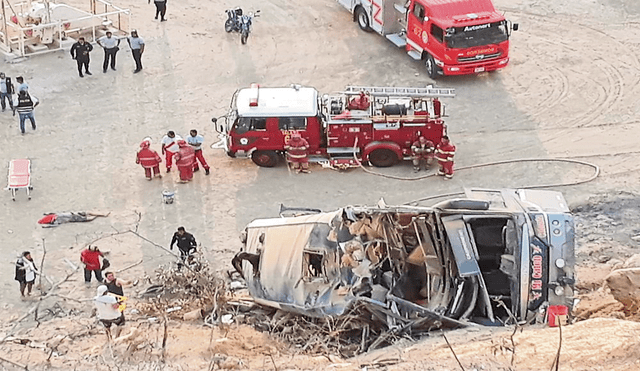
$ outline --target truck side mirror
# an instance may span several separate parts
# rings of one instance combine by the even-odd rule
[[[518,23],[514,23],[512,27],[513,31],[518,31],[519,27],[519,24]]]
[[[211,119],[212,123],[215,124],[217,123],[217,117],[216,119],[215,117]]]

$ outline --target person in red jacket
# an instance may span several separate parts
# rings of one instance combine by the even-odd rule
[[[101,266],[100,257],[105,255],[101,252],[100,252],[97,246],[93,246],[89,245],[88,248],[82,251],[80,259],[84,266],[84,276],[86,284],[91,282],[91,273],[94,272],[97,281],[102,283],[103,279],[101,271]]]
[[[137,154],[136,163],[141,165],[145,171],[145,175],[148,180],[152,180],[152,169],[153,171],[153,175],[157,177],[161,177],[159,166],[162,160],[158,153],[150,148],[150,143],[148,140],[144,140],[140,145],[140,149]]]
[[[308,156],[309,143],[303,138],[300,133],[294,132],[285,144],[284,148],[286,151],[286,155],[287,161],[296,172],[309,173]]]
[[[454,157],[456,148],[449,140],[448,136],[443,136],[440,143],[437,145],[436,152],[435,156],[439,164],[439,168],[438,175],[444,175],[446,179],[451,179],[453,176]]]
[[[195,163],[195,152],[193,148],[187,144],[187,142],[183,140],[178,141],[179,150],[174,156],[179,171],[181,183],[189,182],[193,177],[193,171]]]

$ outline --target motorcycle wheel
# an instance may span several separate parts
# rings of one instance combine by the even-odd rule
[[[243,32],[241,35],[241,42],[242,44],[246,44],[249,34],[248,32]]]
[[[229,33],[233,30],[233,21],[231,19],[227,19],[225,22],[225,30],[228,34]]]

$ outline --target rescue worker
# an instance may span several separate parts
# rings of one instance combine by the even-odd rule
[[[173,245],[177,243],[178,249],[180,252],[180,258],[182,262],[177,265],[179,270],[183,264],[191,253],[193,251],[194,253],[197,247],[197,243],[194,236],[186,231],[184,227],[180,226],[174,234],[170,246],[170,250],[173,250]]]
[[[179,140],[178,143],[179,149],[178,153],[174,155],[179,172],[181,182],[184,183],[191,181],[193,177],[193,172],[195,164],[195,152],[193,148],[187,144],[187,142],[183,140]]]
[[[437,145],[435,157],[436,157],[438,161],[439,167],[438,175],[444,175],[446,179],[451,179],[453,176],[454,157],[456,148],[449,140],[448,136],[443,136],[440,143]]]
[[[205,175],[210,175],[210,170],[209,166],[203,156],[202,145],[204,141],[204,137],[201,135],[199,135],[195,129],[192,129],[189,136],[187,137],[187,141],[190,146],[192,146],[195,152],[195,157],[197,161],[194,161],[194,172],[199,171],[198,160],[205,170]]]
[[[80,78],[84,77],[82,70],[83,65],[85,67],[85,71],[87,75],[93,75],[89,70],[89,65],[90,61],[89,54],[93,49],[93,47],[90,43],[86,43],[84,37],[80,37],[77,42],[72,45],[70,52],[73,59],[76,60],[79,74]]]
[[[27,90],[20,90],[18,96],[14,99],[13,110],[14,117],[17,110],[19,117],[20,129],[22,134],[25,134],[25,123],[26,119],[29,119],[33,130],[36,130],[36,123],[34,115],[34,108],[38,106],[39,101],[36,97],[29,94]]]
[[[359,96],[352,98],[349,102],[348,109],[351,110],[366,110],[368,109],[370,105],[369,92],[361,91],[360,90],[359,95]]]
[[[175,153],[177,153],[179,149],[177,142],[183,139],[178,135],[176,135],[173,131],[169,131],[161,140],[162,148],[161,150],[163,155],[165,155],[167,173],[170,172],[172,165],[172,159]]]
[[[150,143],[148,140],[144,140],[140,145],[140,149],[137,153],[136,160],[136,164],[140,164],[145,170],[145,175],[148,180],[152,180],[152,169],[153,171],[153,176],[162,178],[161,177],[159,166],[162,160],[158,153],[150,148]]]
[[[414,172],[418,172],[421,168],[420,164],[423,159],[425,162],[425,170],[429,168],[433,162],[434,158],[435,145],[431,141],[427,140],[424,136],[420,136],[419,139],[412,144],[411,148],[413,167]]]
[[[284,148],[286,151],[286,155],[287,161],[296,172],[310,173],[308,162],[308,153],[309,143],[302,137],[300,133],[294,132],[285,144]]]

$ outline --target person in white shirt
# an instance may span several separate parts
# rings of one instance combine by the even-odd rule
[[[183,139],[178,135],[176,135],[174,131],[168,131],[168,133],[163,137],[161,141],[162,147],[162,154],[165,155],[166,163],[167,173],[170,172],[172,165],[172,159],[175,153],[179,151],[178,141]]]
[[[141,57],[144,51],[145,47],[145,43],[143,39],[139,36],[137,30],[132,30],[131,35],[127,40],[132,51],[132,55],[136,65],[136,68],[133,73],[137,73],[141,71],[143,67],[142,66]]]
[[[190,132],[190,136],[187,137],[187,143],[192,146],[195,151],[196,162],[193,171],[199,171],[198,160],[205,170],[205,175],[210,175],[210,170],[209,166],[203,156],[202,145],[204,141],[204,138],[201,134],[200,136],[194,128]]]
[[[20,76],[16,78],[16,82],[18,83],[17,93],[24,90],[24,91],[28,91],[29,90],[29,86],[24,80],[22,76]]]
[[[100,37],[97,41],[98,45],[99,45],[103,48],[105,53],[103,65],[103,73],[106,73],[110,62],[110,66],[113,71],[116,71],[115,64],[116,66],[116,54],[119,50],[120,39],[112,37],[112,32],[107,31],[105,36]]]
[[[105,285],[100,285],[97,289],[96,293],[97,295],[94,299],[94,303],[97,311],[96,314],[98,319],[105,327],[107,331],[107,335],[111,337],[111,326],[116,324],[116,328],[114,332],[114,337],[118,337],[122,326],[125,324],[124,314],[119,311],[120,305],[116,297],[108,294],[108,287]]]

